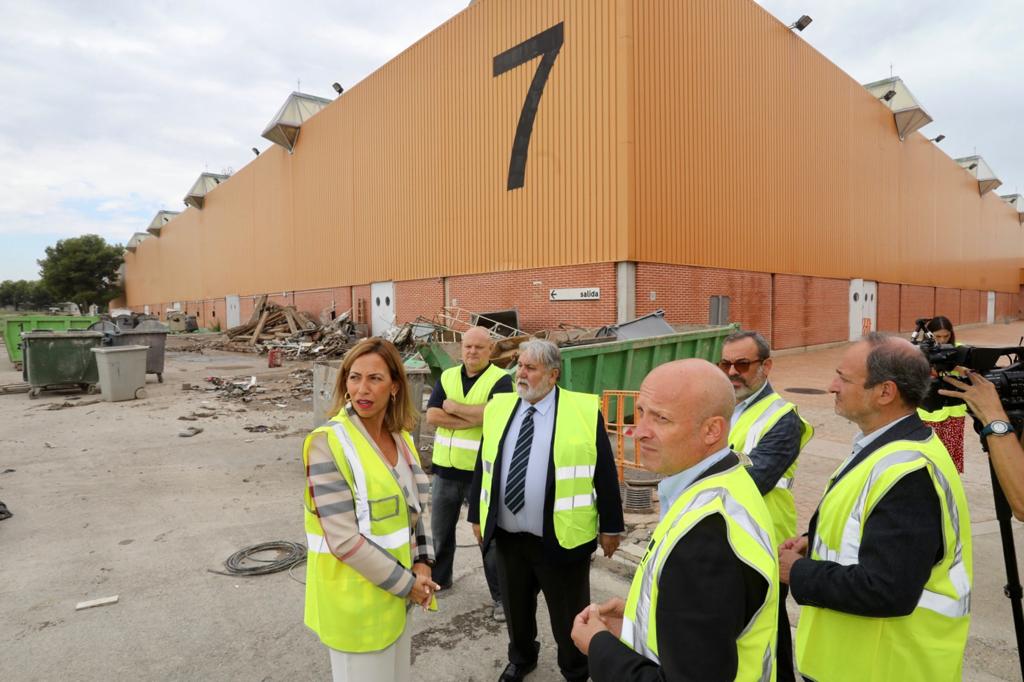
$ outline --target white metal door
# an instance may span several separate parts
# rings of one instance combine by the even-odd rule
[[[862,333],[877,331],[877,282],[871,281],[865,281],[863,286],[862,295],[863,304],[862,321]]]
[[[857,341],[862,335],[862,331],[864,304],[863,297],[864,281],[861,279],[851,279],[850,281],[848,301],[849,305],[849,341]]]
[[[986,320],[988,324],[993,324],[995,321],[996,293],[990,290],[987,294],[987,307]]]
[[[393,281],[371,283],[371,307],[372,311],[371,320],[371,331],[374,336],[379,336],[395,325],[395,308],[394,285]]]
[[[231,328],[239,326],[241,324],[240,305],[240,297],[237,295],[226,295],[226,320],[227,328]]]

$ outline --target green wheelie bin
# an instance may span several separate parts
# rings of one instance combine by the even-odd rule
[[[43,389],[72,387],[76,386],[86,392],[93,392],[99,379],[95,356],[90,350],[101,346],[103,334],[99,332],[83,331],[51,332],[47,330],[21,333],[20,339],[24,354],[23,365],[23,377],[30,385],[29,397],[35,399]]]

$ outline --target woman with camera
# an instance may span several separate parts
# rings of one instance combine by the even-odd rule
[[[933,412],[918,407],[918,415],[927,425],[931,427],[947,449],[959,473],[964,472],[964,427],[967,410],[966,404],[941,407]],[[961,345],[956,342],[955,331],[950,320],[943,316],[937,316],[929,320],[925,327],[931,333],[938,344]]]
[[[958,390],[939,389],[941,395],[963,399],[970,411],[983,426],[981,436],[986,439],[990,460],[1015,518],[1024,522],[1024,451],[1004,409],[995,386],[981,374],[963,367],[956,367],[959,377],[950,375],[942,377],[946,382]]]

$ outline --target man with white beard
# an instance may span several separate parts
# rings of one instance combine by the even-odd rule
[[[509,631],[508,664],[499,679],[503,682],[518,682],[536,667],[538,652],[536,610],[538,591],[544,594],[558,651],[558,665],[565,680],[587,680],[588,660],[574,645],[570,636],[574,618],[590,602],[589,573],[591,555],[599,542],[606,557],[616,552],[624,525],[615,463],[596,395],[567,391],[556,386],[560,371],[560,350],[550,341],[532,340],[522,344],[515,379],[517,394],[495,394],[484,411],[482,443],[474,474],[468,518],[485,553],[493,541],[497,551],[499,582]]]

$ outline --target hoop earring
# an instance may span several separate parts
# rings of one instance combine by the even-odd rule
[[[343,396],[343,403],[349,403],[351,402],[351,398],[347,390],[346,391]]]
[[[394,403],[395,403],[397,398],[397,394],[391,394],[391,402]]]

